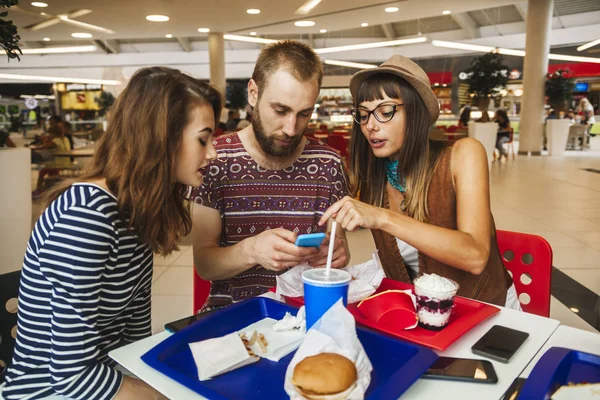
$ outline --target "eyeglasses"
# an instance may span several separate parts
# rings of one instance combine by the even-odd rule
[[[397,107],[405,105],[403,104],[381,104],[371,111],[364,109],[358,108],[351,111],[353,118],[358,124],[362,125],[367,123],[371,114],[373,114],[376,120],[382,123],[388,122],[394,117]]]

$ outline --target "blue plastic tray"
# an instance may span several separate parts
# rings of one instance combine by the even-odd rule
[[[582,352],[559,347],[551,347],[539,360],[524,384],[518,399],[547,399],[561,386],[571,383],[596,383],[600,382],[600,356]]]
[[[283,388],[286,369],[293,356],[293,353],[282,359],[277,363],[262,359],[258,362],[219,376],[207,381],[200,382],[197,377],[197,370],[188,343],[217,337],[237,331],[248,325],[266,317],[280,319],[288,312],[295,313],[297,309],[288,305],[265,298],[254,298],[225,308],[215,312],[169,337],[142,356],[142,360],[151,367],[192,390],[210,399],[249,399],[289,399]],[[438,356],[429,349],[395,339],[369,329],[358,327],[357,334],[373,366],[370,386],[365,397],[369,399],[396,399],[404,392],[434,363]]]

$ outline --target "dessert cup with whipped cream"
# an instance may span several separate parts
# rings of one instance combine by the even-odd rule
[[[435,274],[423,274],[413,281],[417,307],[417,312],[419,319],[419,326],[431,330],[441,330],[448,324],[452,311],[455,296],[459,287],[458,283],[454,281]]]

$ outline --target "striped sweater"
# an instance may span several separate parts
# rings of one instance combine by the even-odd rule
[[[151,249],[123,227],[118,215],[116,199],[101,187],[91,184],[79,183],[71,186],[47,208],[35,225],[27,247],[23,265],[18,302],[18,327],[14,356],[6,377],[5,399],[38,399],[57,394],[74,399],[112,399],[119,390],[123,377],[114,367],[114,363],[108,356],[108,352],[123,345],[151,335],[150,303],[153,256]]]

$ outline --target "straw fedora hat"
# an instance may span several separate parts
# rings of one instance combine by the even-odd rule
[[[432,90],[430,81],[424,70],[411,60],[405,57],[398,55],[394,55],[383,63],[377,68],[363,70],[353,75],[350,82],[350,91],[355,100],[357,97],[358,91],[363,82],[376,74],[387,73],[396,75],[402,78],[406,81],[418,92],[428,111],[431,119],[430,123],[433,124],[437,119],[439,115],[439,105],[436,96]]]

